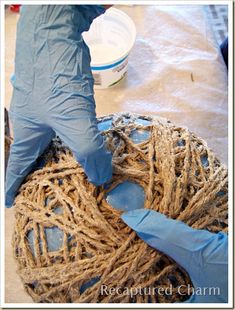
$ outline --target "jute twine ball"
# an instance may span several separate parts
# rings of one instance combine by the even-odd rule
[[[120,218],[121,211],[114,208],[107,202],[107,195],[121,183],[128,181],[141,186],[144,190],[145,196],[144,207],[161,212],[171,218],[180,220],[197,229],[206,229],[215,233],[221,231],[227,232],[228,224],[228,214],[227,205],[228,195],[227,170],[207,147],[206,143],[185,128],[177,127],[162,119],[128,114],[118,114],[99,119],[107,145],[113,154],[113,178],[109,186],[96,187],[88,182],[83,170],[73,157],[71,151],[55,140],[46,154],[46,164],[43,168],[33,172],[22,186],[15,202],[15,211],[16,217],[13,241],[14,254],[17,261],[19,274],[27,291],[35,302],[47,303],[104,303],[113,302],[117,303],[132,302],[144,303],[153,302],[172,303],[186,300],[189,296],[187,290],[185,296],[179,294],[178,286],[192,287],[192,283],[187,273],[169,257],[145,244]],[[172,288],[172,295],[158,294],[154,288]],[[135,141],[135,134],[144,134],[148,138],[142,142]],[[102,284],[112,289],[112,294],[102,293]],[[134,293],[138,287],[138,294],[129,294],[127,288]]]

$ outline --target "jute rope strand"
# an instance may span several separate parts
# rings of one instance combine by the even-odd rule
[[[145,244],[120,218],[121,212],[110,206],[106,200],[107,194],[119,184],[127,180],[141,185],[145,192],[145,208],[156,210],[174,219],[178,219],[197,229],[206,229],[215,233],[222,231],[227,232],[228,224],[228,212],[227,208],[228,192],[227,170],[208,148],[205,142],[184,128],[174,126],[168,121],[162,119],[141,116],[133,114],[118,114],[102,118],[98,121],[112,120],[111,128],[103,132],[107,146],[113,154],[113,164],[114,174],[109,186],[96,187],[88,182],[83,170],[75,160],[70,152],[58,139],[54,141],[45,154],[46,165],[28,176],[15,201],[15,210],[16,216],[13,243],[14,254],[18,265],[18,272],[27,291],[35,302],[81,303],[132,302],[146,303],[151,302],[172,303],[187,300],[192,283],[186,272],[170,258]],[[46,232],[47,228],[57,228],[62,232],[63,238],[61,247],[55,251],[49,251]],[[149,131],[149,138],[145,141],[137,144],[132,141],[131,134],[135,130]],[[162,294],[153,289],[158,288],[172,288],[172,295]],[[112,294],[102,291],[103,285],[113,289]],[[179,294],[178,289],[180,285],[185,288],[185,296]],[[145,125],[135,121],[139,119],[151,121]],[[29,232],[33,233],[33,250],[29,238]],[[135,294],[127,294],[127,288]],[[59,207],[62,212],[55,212]]]

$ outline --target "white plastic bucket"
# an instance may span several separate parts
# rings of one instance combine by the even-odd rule
[[[91,68],[95,83],[94,87],[97,89],[101,89],[110,87],[120,81],[127,73],[128,59],[129,54],[135,42],[136,34],[136,28],[134,23],[129,16],[120,10],[114,8],[110,8],[105,13],[94,20],[89,31],[83,34],[84,39],[87,45],[89,46],[91,55]]]

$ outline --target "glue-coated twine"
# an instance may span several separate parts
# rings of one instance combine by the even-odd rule
[[[139,116],[132,114],[117,114],[100,120],[113,119],[112,127],[103,132],[108,148],[112,151],[114,173],[110,187],[96,187],[88,182],[83,170],[73,157],[70,151],[56,140],[46,154],[47,163],[44,168],[33,172],[22,186],[15,202],[16,221],[13,242],[14,253],[18,266],[18,272],[27,291],[35,302],[57,302],[62,303],[75,302],[79,303],[116,302],[136,302],[140,303],[155,302],[172,302],[183,301],[189,297],[179,294],[179,286],[187,286],[192,284],[186,272],[170,258],[147,245],[120,219],[121,212],[114,209],[106,201],[106,194],[120,183],[127,180],[137,183],[143,187],[146,195],[145,208],[156,210],[174,219],[180,220],[197,229],[207,229],[212,232],[227,231],[228,225],[227,201],[228,197],[227,170],[208,148],[205,142],[184,128],[177,127],[164,120],[150,117],[139,117],[152,121],[146,126],[134,123]],[[49,227],[57,227],[64,233],[63,244],[59,251],[49,252],[45,231]],[[140,129],[150,131],[149,139],[136,145],[130,138],[131,131]],[[141,294],[141,289],[161,287],[166,288],[173,286],[171,295],[163,294]],[[101,288],[104,284],[115,289],[113,294],[102,294]],[[33,230],[34,236],[34,252],[29,243],[28,234]],[[133,296],[126,294],[124,288],[131,290],[139,289],[140,293]],[[55,213],[54,210],[60,206],[62,213]]]

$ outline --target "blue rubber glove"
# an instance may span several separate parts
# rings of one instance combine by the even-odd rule
[[[169,219],[164,215],[152,210],[143,209],[139,209],[122,214],[123,221],[134,230],[135,230],[139,237],[152,247],[161,251],[173,259],[187,271],[193,283],[195,290],[195,294],[186,302],[203,303],[228,303],[228,238],[226,234],[222,233],[213,234],[205,230],[197,230],[192,228],[180,221]],[[206,290],[206,294],[203,296],[196,294],[198,288],[207,288],[205,287],[220,288],[215,290],[211,289],[211,292],[218,293],[220,290],[220,294],[209,295],[209,290]]]
[[[93,87],[94,83],[90,67],[90,55],[89,50],[83,39],[81,34],[84,30],[88,30],[93,19],[106,11],[101,5],[31,5],[22,7],[17,29],[15,68],[15,74],[12,80],[13,88],[13,95],[9,115],[13,125],[14,141],[11,147],[6,177],[6,207],[11,207],[18,190],[24,179],[34,166],[37,159],[44,151],[54,136],[58,135],[72,151],[76,159],[83,167],[89,181],[96,185],[104,184],[112,177],[112,155],[105,147],[103,138],[98,129],[97,125]]]

